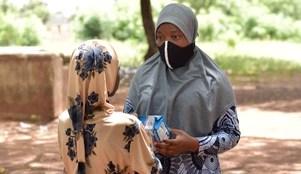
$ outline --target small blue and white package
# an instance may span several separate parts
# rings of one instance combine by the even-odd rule
[[[148,116],[138,116],[138,119],[141,121],[145,128],[145,131],[150,139],[152,148],[154,147],[154,142],[160,142],[161,139],[170,139],[171,135],[170,136],[170,131],[162,115],[150,115]]]

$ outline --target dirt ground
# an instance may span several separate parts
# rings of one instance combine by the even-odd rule
[[[222,168],[224,174],[294,174],[301,173],[301,75],[275,81],[272,80],[262,81],[259,83],[238,83],[233,84],[237,101],[239,119],[242,135],[239,144],[233,149],[220,155],[220,160]],[[0,122],[0,174],[6,174],[10,173],[15,174],[51,174],[62,173],[63,164],[58,155],[57,138],[57,119],[45,125],[36,125],[24,123],[4,121]],[[121,110],[127,93],[128,87],[121,87],[111,101],[115,106],[117,110]]]

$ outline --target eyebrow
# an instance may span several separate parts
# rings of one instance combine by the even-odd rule
[[[180,30],[172,30],[171,33],[181,33]]]
[[[181,34],[180,30],[173,30],[168,33],[175,34]],[[159,30],[157,30],[156,34],[159,34],[164,33]]]

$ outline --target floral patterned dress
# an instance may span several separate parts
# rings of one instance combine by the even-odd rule
[[[159,173],[162,167],[160,162],[155,156],[150,146],[150,142],[143,128],[142,123],[134,116],[127,114],[115,112],[115,107],[108,102],[109,98],[109,94],[114,94],[118,85],[119,62],[114,49],[109,43],[101,40],[87,40],[72,52],[69,67],[69,71],[67,93],[67,109],[59,116],[58,131],[59,152],[64,164],[65,173],[72,174],[130,174],[139,173],[143,174],[150,173]]]
[[[104,117],[98,120],[99,122],[91,124],[87,124],[84,126],[83,133],[85,136],[84,142],[85,146],[85,154],[86,160],[85,164],[79,162],[78,164],[76,152],[76,139],[68,111],[66,110],[59,116],[59,123],[58,132],[62,132],[59,135],[59,140],[60,154],[64,162],[66,173],[77,173],[76,168],[78,165],[79,170],[84,166],[86,173],[103,173],[107,174],[114,173],[120,174],[137,173],[158,173],[161,168],[161,165],[151,149],[149,139],[143,130],[143,126],[137,118],[133,116],[121,113],[113,113],[112,115]]]

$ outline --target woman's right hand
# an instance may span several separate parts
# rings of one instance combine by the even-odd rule
[[[198,139],[190,136],[185,132],[181,130],[177,129],[170,129],[170,131],[171,133],[176,135],[176,138],[174,139],[162,139],[161,142],[155,142],[155,150],[159,153],[166,156],[168,155],[172,155],[184,153],[189,151],[192,152],[197,152],[199,147],[199,144]]]

